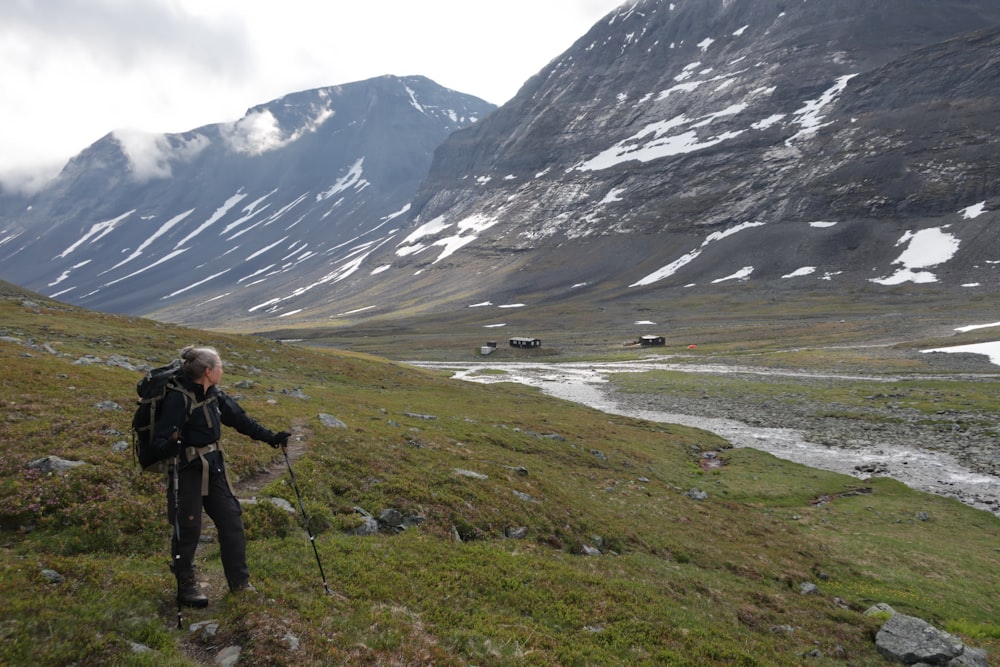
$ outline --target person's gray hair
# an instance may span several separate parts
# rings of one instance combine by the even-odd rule
[[[202,347],[190,345],[181,350],[180,356],[185,374],[192,380],[196,380],[200,378],[206,370],[214,369],[221,359],[217,351],[212,347],[206,346]]]

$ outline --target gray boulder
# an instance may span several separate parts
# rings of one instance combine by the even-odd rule
[[[347,425],[340,420],[333,416],[325,413],[320,413],[318,417],[321,423],[325,426],[332,428],[347,428]]]
[[[879,653],[888,659],[910,665],[921,663],[932,665],[947,665],[966,651],[962,641],[950,634],[938,629],[921,619],[903,614],[896,613],[885,623],[876,636],[876,646]]]
[[[66,460],[54,455],[50,455],[39,459],[36,459],[28,463],[28,468],[40,470],[43,474],[56,473],[61,474],[66,472],[71,469],[86,464],[82,461],[72,461]]]

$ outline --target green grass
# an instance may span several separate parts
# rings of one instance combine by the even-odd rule
[[[995,568],[1000,522],[992,515],[882,479],[865,482],[871,492],[851,496],[860,483],[851,477],[813,470],[749,449],[730,450],[719,437],[698,430],[606,415],[514,384],[475,385],[364,354],[302,348],[253,337],[189,330],[144,320],[93,313],[44,301],[35,309],[0,299],[0,335],[20,338],[23,343],[0,342],[0,438],[6,447],[0,466],[0,664],[153,665],[210,664],[220,647],[242,645],[241,664],[614,665],[882,665],[872,640],[879,624],[861,613],[877,601],[922,617],[996,654],[1000,575]],[[114,444],[127,439],[137,373],[116,367],[74,364],[83,354],[160,364],[189,342],[216,345],[227,363],[224,383],[265,426],[293,428],[305,452],[293,465],[333,596],[326,596],[301,518],[262,504],[245,508],[250,568],[261,596],[227,596],[215,542],[199,546],[200,576],[210,584],[208,610],[185,610],[185,624],[213,619],[219,635],[209,640],[176,625],[162,479],[138,471],[128,451],[116,451]],[[227,431],[224,443],[234,477],[244,481],[282,460],[266,446]],[[399,534],[362,538],[345,533],[357,523],[356,506],[375,514],[390,507],[425,520]],[[761,389],[861,409],[865,403],[790,382]],[[40,475],[27,469],[29,461],[52,454],[89,463],[64,475]],[[942,389],[932,382],[912,384],[904,396],[916,410]],[[297,501],[286,473],[255,493]],[[700,451],[723,450],[727,465],[707,473],[697,465]],[[946,401],[987,405],[987,396],[968,389]],[[317,413],[336,414],[349,428],[333,430],[319,423]],[[707,388],[714,393],[749,390],[745,384],[720,382]],[[680,384],[684,377],[670,374],[627,381]],[[798,586],[808,580],[820,585],[821,596],[800,595]],[[684,495],[694,487],[709,493],[705,502]],[[27,341],[49,344],[59,355],[26,346]],[[59,571],[63,583],[49,583],[43,569]],[[132,653],[129,641],[147,645],[154,653]],[[123,410],[97,410],[94,405],[109,399]],[[523,540],[504,537],[513,528],[527,529]],[[585,546],[602,548],[601,556],[583,556]],[[811,502],[822,495],[837,498],[824,506]],[[233,389],[241,379],[254,382],[249,389]],[[804,659],[815,648],[825,657]]]

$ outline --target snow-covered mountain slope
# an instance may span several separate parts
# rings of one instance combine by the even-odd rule
[[[382,136],[394,122],[376,125],[359,100],[351,113],[322,99],[333,90],[306,93],[299,103],[272,103],[236,123],[158,139],[153,154],[110,136],[68,166],[58,195],[37,203],[29,215],[5,216],[0,238],[0,277],[90,306],[197,324],[248,321],[262,329],[454,311],[476,305],[485,327],[496,321],[500,305],[544,309],[570,301],[584,308],[617,300],[668,299],[672,290],[718,290],[727,285],[765,289],[890,290],[899,285],[956,291],[957,299],[998,286],[1000,179],[996,109],[1000,108],[1000,3],[988,0],[638,0],[624,3],[524,85],[515,98],[488,116],[481,103],[435,119],[452,123],[436,148],[426,140],[426,171],[393,190],[388,174],[418,162]],[[387,80],[400,119],[423,124],[432,110],[456,107],[427,97],[417,80]],[[137,171],[151,175],[139,197],[117,195]]]
[[[905,282],[974,290],[996,285],[998,194],[996,111],[1000,106],[1000,5],[990,1],[736,0],[641,1],[625,3],[524,86],[516,98],[480,124],[454,134],[440,149],[413,207],[414,223],[373,256],[378,285],[359,275],[347,303],[354,308],[408,302],[443,308],[462,303],[547,302],[588,291],[634,299],[653,290],[705,288],[736,282],[782,289],[806,287],[880,288]]]
[[[100,310],[144,314],[176,308],[181,321],[205,321],[202,313],[258,315],[268,312],[273,291],[308,293],[349,276],[404,215],[438,144],[452,132],[476,122],[496,108],[482,100],[442,88],[424,77],[386,77],[297,93],[251,109],[238,121],[207,126],[177,135],[144,135],[113,131],[70,161],[54,184],[30,200],[3,198],[0,238],[0,272],[7,279],[45,294]]]

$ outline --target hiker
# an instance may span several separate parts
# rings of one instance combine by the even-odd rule
[[[174,561],[171,568],[177,579],[179,604],[192,607],[205,607],[209,603],[198,587],[194,572],[194,558],[201,531],[203,508],[216,525],[225,577],[231,591],[255,590],[250,583],[246,555],[246,539],[240,504],[228,480],[219,440],[223,424],[255,440],[266,442],[275,448],[286,446],[291,433],[286,431],[274,432],[255,422],[236,402],[217,387],[223,372],[222,360],[216,350],[210,347],[188,346],[181,351],[182,370],[179,389],[166,392],[153,434],[153,447],[174,447],[179,453],[177,471],[170,470],[167,494],[168,518],[174,528],[172,542]],[[174,479],[178,487],[175,495]]]

